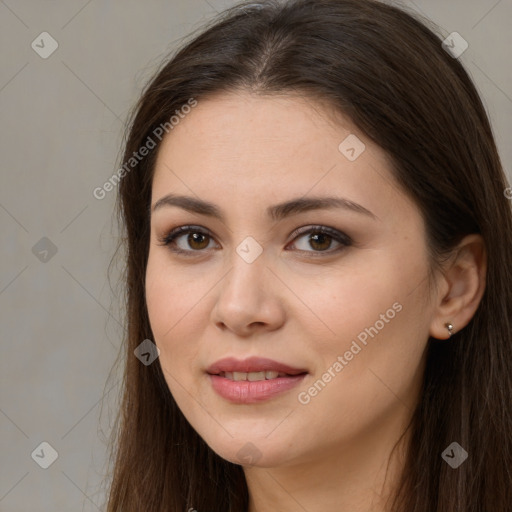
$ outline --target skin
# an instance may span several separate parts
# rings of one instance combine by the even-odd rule
[[[429,262],[423,219],[417,206],[395,182],[387,155],[344,117],[332,118],[332,110],[297,96],[258,96],[245,92],[220,94],[201,101],[164,139],[157,158],[152,191],[152,205],[168,193],[188,195],[216,204],[224,213],[224,222],[171,205],[159,208],[151,215],[151,238],[146,278],[147,305],[154,340],[161,352],[159,360],[172,395],[190,424],[219,456],[243,466],[250,492],[249,512],[305,510],[311,512],[334,510],[382,512],[403,462],[403,449],[390,459],[391,450],[403,432],[420,397],[428,337],[449,338],[445,323],[450,321],[458,332],[470,321],[484,292],[485,253],[481,239],[476,234],[465,238],[430,287],[428,278]],[[267,357],[309,371],[301,385],[267,401],[252,405],[231,404],[214,392],[204,370],[220,358],[231,356],[241,359],[254,355]],[[375,217],[340,208],[308,211],[275,222],[266,216],[266,207],[294,198],[328,195],[347,198],[371,211]],[[306,391],[348,350],[361,332],[374,325],[396,302],[402,307],[359,352],[307,404],[299,403],[298,394]],[[191,224],[211,234],[195,242],[183,233],[174,243],[193,254],[190,258],[173,252],[159,240],[174,228]],[[354,243],[344,247],[332,237],[311,242],[309,233],[290,236],[297,227],[328,226],[350,236]],[[349,160],[337,147],[350,134],[355,134],[367,147],[354,162]],[[251,264],[240,257],[235,248],[250,235],[264,250]],[[238,453],[242,448],[252,456],[252,464],[243,463]]]

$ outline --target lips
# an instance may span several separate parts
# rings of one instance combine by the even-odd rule
[[[244,360],[239,360],[235,358],[226,358],[219,360],[208,367],[205,371],[211,375],[231,374],[234,373],[242,374],[268,372],[276,372],[281,376],[293,376],[307,373],[307,369],[294,367],[267,358],[255,357],[251,357]]]
[[[244,360],[238,360],[234,358],[228,358],[222,359],[211,365],[206,371],[213,390],[223,398],[232,403],[239,404],[252,404],[268,400],[297,386],[305,377],[308,372],[304,369],[284,364],[267,358],[252,357]]]

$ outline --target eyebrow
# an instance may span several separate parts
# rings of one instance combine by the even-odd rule
[[[266,211],[268,217],[276,222],[290,216],[313,210],[339,208],[359,213],[377,220],[377,216],[361,205],[345,198],[329,196],[327,197],[302,197],[296,198],[268,207]],[[190,212],[215,218],[225,223],[225,217],[220,208],[213,203],[189,196],[169,194],[159,199],[152,208],[152,213],[165,207],[178,207],[186,210]]]

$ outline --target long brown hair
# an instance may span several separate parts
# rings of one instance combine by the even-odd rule
[[[169,391],[158,360],[147,367],[134,356],[134,350],[144,339],[153,339],[145,300],[145,274],[149,248],[151,186],[155,160],[160,141],[155,135],[171,117],[192,99],[201,103],[213,93],[243,89],[260,95],[298,93],[311,100],[324,102],[353,121],[358,128],[390,155],[396,179],[417,205],[425,219],[432,262],[437,262],[467,234],[480,233],[486,245],[488,258],[485,294],[471,322],[445,343],[430,339],[422,394],[410,424],[411,440],[403,473],[392,507],[393,512],[509,512],[512,500],[512,228],[511,205],[504,192],[507,184],[485,109],[472,82],[460,62],[442,47],[441,40],[427,21],[398,8],[372,0],[295,0],[246,2],[223,12],[168,58],[147,85],[133,111],[124,146],[125,164],[151,139],[157,144],[145,157],[132,161],[120,178],[117,211],[124,235],[127,332],[124,346],[123,396],[118,419],[112,434],[110,459],[113,465],[108,505],[108,512],[180,512],[189,511],[246,512],[248,505],[248,491],[242,467],[224,460],[212,451],[184,418]],[[442,452],[455,440],[470,454],[467,460],[454,470],[441,457]]]

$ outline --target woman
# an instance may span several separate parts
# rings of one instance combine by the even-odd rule
[[[506,512],[512,501],[512,276],[509,260],[512,249],[512,218],[507,186],[485,109],[466,71],[431,29],[400,9],[370,0],[299,1],[246,3],[225,12],[172,57],[152,79],[135,108],[127,138],[119,187],[119,214],[126,231],[128,325],[123,403],[115,436],[115,462],[108,511],[247,511]]]

